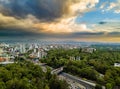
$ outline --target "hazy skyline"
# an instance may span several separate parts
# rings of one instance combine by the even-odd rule
[[[5,39],[12,40],[23,39],[23,40],[27,39],[32,40],[67,40],[95,42],[120,42],[120,0],[0,0],[0,40],[4,41]]]

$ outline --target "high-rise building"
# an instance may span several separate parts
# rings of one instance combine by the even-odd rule
[[[20,44],[20,51],[21,53],[25,53],[26,51],[25,45],[24,44]]]

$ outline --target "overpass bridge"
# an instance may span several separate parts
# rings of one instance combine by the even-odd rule
[[[59,67],[61,68],[53,69],[51,72],[51,74],[57,74],[57,75],[61,73],[62,71],[63,73],[63,67]]]

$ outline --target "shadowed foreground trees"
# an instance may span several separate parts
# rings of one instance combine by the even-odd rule
[[[53,75],[52,76],[49,69],[45,74],[42,70],[40,66],[34,65],[35,64],[28,62],[24,61],[22,62],[18,62],[20,63],[6,65],[4,66],[0,66],[0,89],[68,89],[68,84],[64,81],[58,79],[57,76]]]

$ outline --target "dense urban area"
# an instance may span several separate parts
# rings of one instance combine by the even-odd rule
[[[89,44],[83,45],[85,44],[49,44],[29,43],[16,43],[14,44],[0,43],[0,89],[120,89],[120,45],[118,44],[95,44],[93,45]]]

